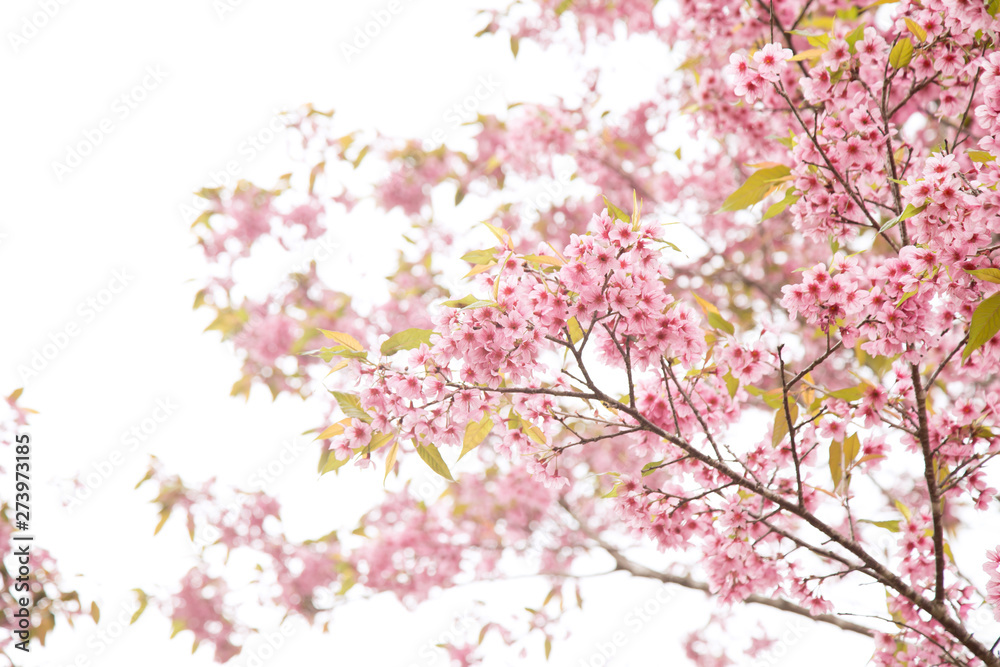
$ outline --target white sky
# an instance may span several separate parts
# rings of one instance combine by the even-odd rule
[[[210,647],[190,654],[190,634],[169,641],[169,621],[152,610],[118,637],[116,621],[134,586],[151,591],[174,584],[192,564],[187,534],[176,520],[154,539],[156,516],[146,494],[132,491],[152,452],[184,477],[245,484],[256,469],[274,460],[286,442],[318,421],[315,407],[285,398],[274,404],[257,389],[248,404],[227,397],[239,365],[213,334],[202,334],[208,315],[190,310],[201,261],[177,208],[230,159],[239,161],[243,176],[269,181],[288,169],[282,140],[251,161],[240,150],[248,135],[264,128],[275,112],[307,103],[337,110],[342,127],[375,127],[386,134],[423,137],[448,124],[443,114],[475,89],[479,76],[493,74],[503,85],[482,107],[493,111],[508,103],[574,91],[571,61],[524,46],[515,64],[504,40],[474,40],[473,2],[403,0],[403,10],[354,62],[347,64],[338,45],[389,1],[245,0],[220,19],[214,0],[53,2],[57,13],[15,52],[10,40],[45,2],[6,0],[0,14],[0,85],[6,96],[0,111],[0,172],[6,212],[0,217],[0,312],[4,321],[0,389],[4,394],[23,384],[16,370],[70,325],[80,330],[27,386],[22,403],[40,411],[32,423],[35,479],[33,502],[36,540],[55,554],[66,577],[103,610],[100,627],[83,618],[73,633],[57,629],[47,650],[36,649],[24,665],[211,665]],[[396,666],[448,664],[427,651],[476,598],[501,611],[541,604],[548,587],[535,579],[446,591],[411,615],[388,596],[355,603],[336,616],[330,636],[299,628],[269,665],[328,663]],[[602,664],[594,648],[621,630],[626,637],[611,665],[674,664],[682,631],[706,616],[701,594],[681,592],[650,622],[639,627],[626,615],[656,597],[658,585],[617,575],[585,584],[586,613],[571,617],[572,639],[557,642],[551,665]],[[378,497],[379,485],[372,475],[345,474],[315,479],[316,449],[310,446],[269,489],[282,499],[289,530],[303,537],[347,526]],[[871,653],[866,643],[833,631],[808,627],[779,664],[861,664]],[[61,506],[57,481],[99,467],[116,449],[123,454],[111,475],[80,508],[70,511]],[[657,77],[653,68],[625,69],[646,44],[617,53],[606,81],[611,97],[647,94]],[[59,181],[51,164],[108,118],[112,130],[82,164]],[[121,445],[122,434],[152,415],[159,399],[171,401],[177,408],[135,452]],[[92,316],[85,303],[108,287],[118,270],[129,277],[127,286]],[[334,233],[345,256],[381,258],[348,229]],[[146,77],[148,94],[125,116],[119,97],[142,83],[149,70],[164,72],[161,83]],[[528,664],[542,664],[540,637]],[[349,278],[351,271],[335,265],[327,269]]]

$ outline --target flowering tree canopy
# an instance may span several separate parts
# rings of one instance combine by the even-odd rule
[[[183,514],[193,537],[206,526],[214,531],[174,598],[158,601],[175,625],[228,661],[252,630],[230,597],[220,553],[246,552],[258,560],[260,603],[323,625],[351,591],[388,592],[415,606],[435,590],[479,579],[503,579],[511,561],[553,581],[552,595],[516,623],[483,622],[480,634],[446,648],[460,665],[477,664],[484,636],[558,651],[559,618],[588,554],[607,553],[620,571],[710,593],[724,615],[758,604],[870,637],[877,665],[1000,665],[992,650],[1000,619],[999,551],[961,553],[962,536],[998,508],[989,466],[1000,450],[1000,164],[1000,65],[998,1],[914,0],[857,5],[845,0],[650,1],[542,0],[484,13],[484,39],[509,39],[514,57],[526,43],[583,54],[599,45],[640,35],[667,45],[680,65],[627,112],[609,111],[601,95],[602,71],[584,71],[579,101],[512,105],[503,115],[479,115],[469,151],[341,129],[334,114],[308,107],[293,115],[297,166],[277,183],[202,190],[205,209],[193,225],[209,265],[194,306],[214,312],[212,325],[243,360],[233,396],[247,396],[259,386],[325,405],[329,419],[316,427],[320,474],[353,464],[369,470],[376,485],[423,464],[446,481],[441,497],[423,498],[410,486],[394,487],[353,532],[297,541],[284,534],[278,502],[264,493],[189,485],[154,462],[148,474],[163,520]],[[354,284],[328,284],[315,262],[303,264],[264,299],[248,297],[237,276],[258,248],[309,249],[351,211],[405,219],[409,227],[383,301],[359,302]],[[752,659],[769,640],[721,641],[711,626],[684,639],[685,654],[697,665],[726,665]],[[884,588],[888,605],[860,608],[849,593],[862,583]],[[636,555],[644,545],[665,552],[667,567],[653,568]],[[960,569],[971,561],[988,576]]]

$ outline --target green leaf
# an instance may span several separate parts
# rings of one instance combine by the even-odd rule
[[[569,9],[572,5],[574,0],[562,0],[557,6],[555,10],[556,15],[559,16]]]
[[[463,308],[478,301],[478,298],[471,294],[469,294],[459,299],[445,301],[442,305],[446,307],[455,308]]]
[[[910,18],[908,17],[904,17],[904,21],[909,31],[921,42],[926,40],[927,34],[923,27]]]
[[[972,162],[987,163],[996,159],[992,154],[986,151],[974,150],[970,150],[966,153]],[[1000,4],[1000,0],[996,1]]]
[[[334,356],[353,359],[367,359],[367,352],[363,351],[355,351],[343,345],[339,345],[335,347],[324,348],[307,353],[310,356],[316,356],[322,358],[325,362],[329,363]]]
[[[851,463],[856,459],[858,454],[860,451],[860,442],[857,433],[855,433],[845,439],[843,443],[843,453],[845,463]]]
[[[978,306],[973,315],[969,330],[969,338],[962,355],[963,360],[967,358],[977,349],[993,338],[1000,329],[1000,293],[996,293],[985,300]]]
[[[652,473],[661,468],[663,464],[663,460],[647,463],[642,469],[641,474],[643,477],[647,476]]]
[[[783,212],[791,205],[800,199],[801,195],[797,194],[793,194],[793,188],[788,188],[783,199],[771,205],[766,212],[761,221],[769,219]]]
[[[348,334],[340,332],[318,329],[326,337],[336,341],[342,346],[346,347],[353,351],[363,351],[364,347],[352,336]]]
[[[611,217],[626,222],[631,222],[631,217],[621,209],[610,202],[607,197],[602,195],[602,198]]]
[[[878,527],[883,528],[895,533],[900,531],[900,520],[894,520],[874,521],[863,519],[859,519],[858,522],[863,523],[867,523]]]
[[[368,453],[377,451],[386,445],[391,440],[395,437],[393,433],[383,433],[375,431],[372,435],[368,445],[358,448],[358,451],[363,451]]]
[[[436,446],[432,444],[426,445],[417,445],[417,451],[421,459],[435,472],[450,481],[454,481],[449,469]]]
[[[464,307],[467,309],[474,309],[478,308],[487,307],[499,308],[499,304],[495,301],[491,300],[478,300]]]
[[[739,386],[739,381],[730,373],[732,372],[727,372],[723,379],[725,380],[730,397],[733,398],[738,390]]]
[[[186,625],[184,620],[175,618],[172,622],[172,627],[171,638],[175,637],[180,632],[186,629]]]
[[[908,65],[912,59],[914,50],[912,42],[908,36],[898,41],[891,51],[889,58],[889,62],[895,69],[899,69]]]
[[[350,457],[343,460],[338,459],[331,452],[328,457],[320,473],[322,476],[330,472],[336,472],[350,461]]]
[[[725,332],[731,335],[735,334],[735,327],[721,316],[721,314],[714,312],[709,312],[707,316],[708,323],[714,328]]]
[[[481,421],[477,422],[470,422],[466,428],[463,440],[463,448],[459,460],[482,443],[492,430],[494,423],[490,415],[485,415]]]
[[[978,269],[970,270],[966,269],[966,272],[983,281],[1000,284],[1000,269],[994,268],[985,268],[983,269]]]
[[[865,25],[863,22],[845,38],[845,40],[849,46],[852,54],[856,52],[855,45],[857,41],[863,39]]]
[[[386,356],[390,356],[402,350],[408,350],[416,348],[423,344],[429,344],[431,335],[434,331],[426,329],[411,328],[395,334],[382,344],[381,349],[381,353]]]
[[[987,10],[988,14],[992,17],[996,17],[1000,9],[1000,0],[990,0],[987,5]]]
[[[361,408],[359,398],[355,395],[342,392],[333,391],[331,392],[345,416],[357,418],[367,422],[371,422],[371,417],[365,410]]]
[[[840,399],[849,402],[860,400],[863,397],[866,386],[865,384],[860,384],[856,386],[845,388],[830,392],[827,393],[828,396]]]
[[[579,322],[575,316],[572,316],[567,323],[567,328],[569,332],[571,343],[576,344],[585,336],[584,332]]]
[[[131,618],[130,625],[135,623],[141,616],[147,607],[148,601],[148,595],[141,589],[136,588],[132,590],[138,595],[139,606]]]
[[[789,432],[788,420],[785,414],[784,405],[781,405],[777,410],[774,417],[773,431],[772,436],[772,446],[776,448],[780,445]],[[789,413],[793,426],[797,420],[799,412],[797,404],[790,402],[789,407]]]
[[[735,211],[745,209],[759,202],[774,188],[774,184],[783,180],[791,173],[789,167],[782,165],[761,169],[751,175],[743,185],[727,198],[722,207],[716,212]]]
[[[833,441],[830,446],[829,453],[829,465],[835,489],[840,486],[843,476],[842,463],[843,459],[841,442],[837,441]]]
[[[390,449],[385,459],[385,471],[383,483],[385,483],[389,474],[394,467],[398,452],[399,444],[397,439]]]
[[[471,251],[462,256],[462,260],[476,265],[487,264],[491,261],[493,261],[495,256],[495,248],[486,249]]]
[[[883,233],[897,225],[901,221],[906,220],[922,212],[927,208],[927,204],[922,205],[919,207],[915,207],[911,204],[908,204],[902,213],[894,218],[888,221],[880,228],[879,232]]]

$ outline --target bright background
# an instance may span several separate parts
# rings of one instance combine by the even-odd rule
[[[444,114],[474,90],[480,77],[493,75],[502,85],[481,107],[494,112],[511,102],[573,95],[580,68],[562,52],[543,54],[526,44],[515,62],[504,39],[473,39],[483,24],[468,1],[403,0],[403,11],[349,64],[339,47],[386,2],[297,0],[180,0],[153,4],[122,0],[56,3],[56,14],[16,50],[11,40],[46,2],[6,0],[0,14],[0,89],[5,91],[0,120],[0,174],[6,211],[0,219],[0,317],[4,323],[0,387],[3,393],[25,385],[22,404],[39,410],[32,423],[35,479],[33,528],[39,543],[57,556],[64,578],[103,609],[100,625],[81,618],[74,632],[59,627],[44,651],[36,645],[25,665],[213,665],[210,647],[190,653],[190,634],[169,641],[170,622],[150,608],[138,624],[123,629],[134,587],[163,592],[192,566],[192,548],[180,521],[174,520],[154,539],[155,509],[134,487],[154,453],[169,469],[192,481],[212,477],[243,487],[321,417],[312,406],[255,389],[248,403],[227,397],[239,365],[214,334],[203,334],[209,314],[190,310],[203,262],[179,208],[231,159],[239,162],[242,176],[267,184],[289,168],[283,138],[248,160],[245,141],[265,128],[277,112],[311,102],[319,109],[335,108],[340,127],[377,128],[385,134],[427,138],[439,127],[458,140]],[[366,664],[407,667],[448,664],[432,645],[446,640],[454,619],[480,599],[498,613],[540,604],[549,587],[535,578],[455,589],[436,596],[412,615],[388,595],[359,601],[338,613],[328,636],[298,625],[275,657],[255,639],[234,665]],[[619,574],[585,582],[585,612],[568,617],[574,636],[556,643],[551,665],[605,665],[600,648],[619,630],[627,637],[609,665],[673,664],[682,654],[678,638],[708,618],[702,594],[680,591],[666,604],[657,584]],[[315,475],[316,447],[308,446],[266,489],[281,498],[288,530],[300,538],[354,525],[357,516],[377,499],[381,487],[372,474]],[[643,40],[603,52],[605,93],[618,105],[649,94],[669,60],[663,48]],[[871,653],[866,641],[792,620],[785,658],[769,664],[862,665]],[[379,267],[386,256],[374,244],[381,220],[350,220],[333,233],[338,254],[325,269],[347,280],[346,291],[360,290],[359,272],[346,259]],[[115,128],[79,166],[59,180],[52,165],[107,117]],[[67,479],[105,469],[115,449],[124,457],[84,502],[66,508]],[[178,406],[134,452],[120,442],[124,433],[153,416],[158,399]],[[74,323],[80,328],[38,374],[25,379],[18,370]],[[142,82],[148,67],[166,75],[123,120],[115,100]],[[126,288],[92,314],[86,300],[101,297],[117,270],[130,277]],[[781,636],[788,619],[761,611]],[[646,605],[655,612],[645,624],[629,613]],[[543,664],[540,637],[525,662]]]

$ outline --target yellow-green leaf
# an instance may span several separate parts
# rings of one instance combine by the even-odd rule
[[[485,415],[481,421],[477,422],[470,422],[466,428],[463,440],[463,448],[459,460],[465,455],[480,445],[490,433],[494,425],[493,421],[490,415]]]
[[[417,445],[417,451],[421,459],[435,472],[450,481],[454,480],[447,465],[444,461],[437,447],[431,443],[427,445]]]
[[[793,188],[789,188],[786,192],[784,198],[769,207],[762,219],[763,220],[769,219],[783,212],[791,205],[800,199],[801,195],[795,194]]]
[[[914,51],[912,41],[907,37],[899,40],[890,52],[889,62],[895,69],[899,69],[908,65],[912,59]]]
[[[986,268],[982,269],[976,269],[972,270],[966,269],[966,272],[981,280],[993,283],[1000,283],[1000,269],[994,268]]]
[[[494,260],[495,252],[495,248],[487,249],[471,251],[462,256],[461,260],[477,265],[482,264],[486,264]]]
[[[778,447],[784,439],[789,433],[789,427],[784,408],[784,404],[777,409],[774,418],[772,441],[773,447]],[[797,420],[799,412],[797,404],[790,402],[788,410],[793,426]]]
[[[843,459],[842,448],[840,441],[833,441],[830,446],[829,453],[829,466],[835,489],[839,487],[843,478],[843,472],[842,463]]]
[[[579,322],[575,316],[572,316],[567,323],[567,328],[569,332],[571,342],[574,344],[578,343],[584,336],[584,332]]]
[[[855,433],[845,439],[843,445],[843,454],[845,463],[850,464],[855,460],[860,450],[860,442],[857,433]]]
[[[761,169],[752,174],[743,185],[728,197],[718,212],[735,211],[747,208],[761,201],[769,192],[775,188],[775,184],[787,180],[790,174],[789,166],[778,165]]]
[[[100,611],[97,603],[92,601],[90,610],[90,614],[95,623],[99,623],[100,617]]]
[[[398,452],[398,439],[391,447],[385,459],[385,464],[384,485],[388,475],[393,468],[395,464]]]
[[[148,595],[141,589],[131,589],[138,594],[139,607],[134,613],[130,621],[130,625],[135,623],[140,617],[146,609],[148,602]]]
[[[909,31],[921,42],[926,40],[927,34],[925,30],[917,23],[909,17],[904,17],[904,21]]]
[[[963,351],[962,358],[966,359],[977,349],[993,338],[1000,329],[1000,291],[985,300],[978,306],[973,315],[969,330],[969,339]]]
[[[797,53],[789,59],[792,61],[800,61],[809,60],[821,57],[825,53],[826,49],[822,48],[813,48]]]
[[[622,210],[609,201],[607,197],[602,195],[603,200],[609,213],[612,217],[625,222],[631,222],[631,217]]]
[[[386,356],[390,356],[402,350],[408,350],[416,348],[423,344],[429,344],[432,330],[415,328],[410,328],[395,334],[383,343],[381,347],[381,353]]]

